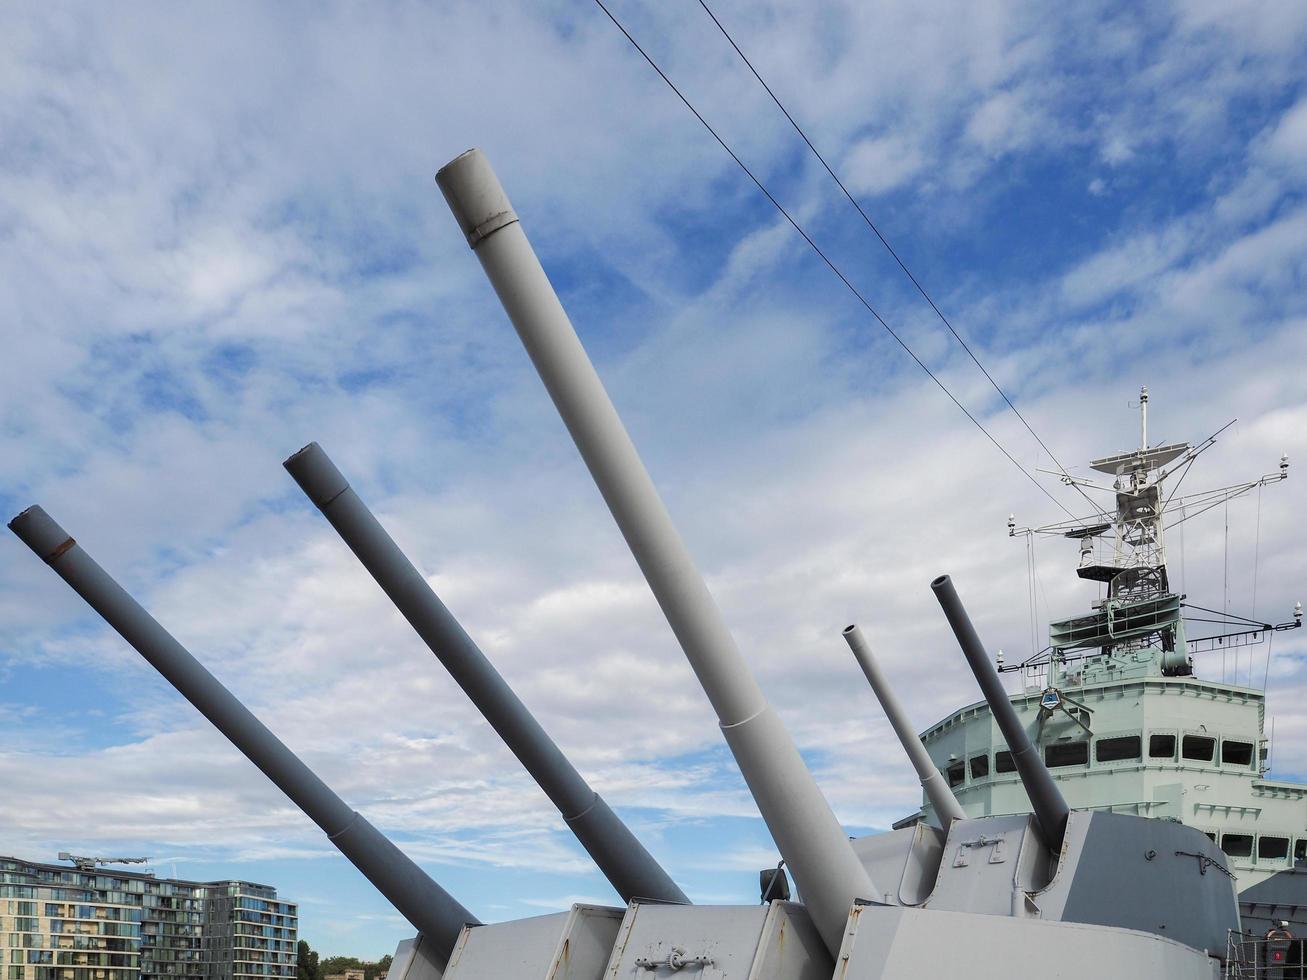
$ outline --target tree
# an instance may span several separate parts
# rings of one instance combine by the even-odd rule
[[[392,964],[393,958],[391,954],[385,954],[375,965],[375,967],[369,966],[369,980],[378,977],[384,979]]]
[[[321,980],[322,974],[319,962],[319,954],[311,948],[307,941],[302,939],[298,941],[297,952],[297,980]]]
[[[348,970],[366,970],[367,965],[356,957],[339,955],[327,957],[321,961],[321,976],[325,977],[335,974],[340,974]]]

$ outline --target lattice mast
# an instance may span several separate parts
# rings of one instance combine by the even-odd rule
[[[1288,456],[1282,454],[1278,471],[1250,481],[1179,497],[1176,493],[1190,466],[1236,419],[1197,445],[1182,442],[1148,446],[1148,388],[1143,386],[1139,398],[1140,440],[1136,449],[1090,461],[1091,469],[1114,479],[1110,487],[1063,471],[1055,473],[1066,485],[1085,490],[1113,495],[1114,511],[1100,510],[1096,516],[1031,528],[1017,528],[1015,517],[1008,517],[1009,535],[1055,535],[1080,541],[1078,577],[1106,585],[1106,596],[1093,604],[1094,614],[1050,624],[1050,647],[1014,668],[1048,662],[1058,674],[1069,659],[1105,658],[1151,649],[1161,654],[1153,659],[1163,674],[1180,675],[1192,673],[1191,644],[1184,639],[1184,597],[1174,592],[1168,575],[1165,544],[1167,531],[1187,520],[1264,485],[1288,478]],[[1294,627],[1296,622],[1277,627],[1234,617],[1238,625],[1264,630]],[[1165,484],[1175,476],[1174,488],[1167,494]]]

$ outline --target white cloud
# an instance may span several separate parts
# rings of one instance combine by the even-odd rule
[[[918,174],[926,162],[918,149],[900,137],[890,135],[861,140],[852,147],[846,158],[843,169],[847,184],[855,191],[875,195],[894,189],[908,182]]]
[[[605,21],[566,5],[399,4],[365,14],[341,5],[293,16],[259,5],[65,17],[41,8],[6,11],[0,35],[0,304],[7,310],[0,367],[0,495],[14,510],[37,499],[337,789],[430,866],[574,875],[585,868],[549,806],[283,472],[279,461],[311,438],[323,445],[573,760],[679,872],[676,828],[752,815],[702,694],[431,181],[433,169],[472,143],[484,143],[747,655],[847,822],[880,827],[914,807],[919,792],[836,634],[859,620],[923,726],[975,695],[924,585],[941,570],[953,572],[985,636],[1014,655],[1030,642],[1022,553],[1003,533],[1008,512],[1033,520],[1058,514],[879,332]],[[943,305],[1026,415],[1069,465],[1115,449],[1134,429],[1126,401],[1143,380],[1153,388],[1156,425],[1194,439],[1238,414],[1242,425],[1209,454],[1212,479],[1266,471],[1307,426],[1300,346],[1303,214],[1292,205],[1303,126],[1296,15],[1277,8],[1278,35],[1232,22],[1214,5],[1187,5],[1173,28],[1129,12],[960,3],[924,18],[916,4],[742,5],[717,11],[857,194],[883,195],[891,236]],[[1,848],[40,855],[53,843],[167,844],[173,852],[252,862],[330,854],[322,836],[12,539],[0,570]],[[982,420],[1028,467],[1048,462],[941,328],[896,290],[897,275],[721,39],[674,4],[621,10],[705,111]],[[1301,537],[1282,487],[1264,496],[1258,608],[1289,609]],[[35,665],[98,679],[123,717],[49,718],[13,693]],[[1279,760],[1303,757],[1302,649],[1286,643],[1272,663]],[[1040,619],[1080,609],[1087,598],[1053,545],[1040,551]],[[1057,194],[1049,169],[1065,175],[1076,200],[1044,236],[999,194]],[[1195,596],[1218,589],[1216,545],[1195,526],[1187,530],[1185,575]],[[747,839],[717,857],[716,894],[766,848]],[[1290,109],[1254,120],[1232,125],[1230,105],[1252,91]],[[1114,166],[1091,223],[1076,210],[1102,161]],[[524,885],[515,902],[551,902],[564,890]],[[1246,543],[1256,520],[1250,501],[1231,510]]]
[[[1295,170],[1301,174],[1307,157],[1307,99],[1303,99],[1290,108],[1282,115],[1268,141],[1266,149],[1267,156],[1281,165]]]

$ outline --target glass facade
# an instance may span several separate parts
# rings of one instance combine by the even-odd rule
[[[297,905],[277,898],[275,888],[244,881],[196,882],[157,878],[151,875],[101,870],[93,872],[0,856],[0,980],[237,980],[241,978],[294,978],[296,974]]]

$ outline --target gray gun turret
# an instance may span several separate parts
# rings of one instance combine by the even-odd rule
[[[931,587],[944,612],[1005,740],[1030,801],[1043,842],[1050,851],[1059,851],[1070,810],[1047,767],[1018,718],[995,668],[983,646],[948,576],[942,575],[931,581]]]
[[[424,955],[442,969],[463,927],[479,921],[357,812],[348,806],[114,580],[40,506],[32,506],[13,519],[8,526],[252,762],[325,832],[332,842],[422,935]]]
[[[375,580],[559,810],[567,824],[625,902],[639,898],[683,904],[689,900],[620,819],[575,769],[355,492],[325,452],[313,442],[285,460],[284,466],[312,502],[318,507]]]
[[[740,653],[526,237],[506,195],[483,154],[471,149],[441,169],[436,179],[460,227],[496,291],[659,604],[719,718],[721,729],[764,819],[797,884],[813,922],[832,954],[839,949],[851,903],[881,897],[775,711],[769,706]]]
[[[925,747],[881,669],[867,641],[856,625],[850,625],[843,630],[843,635],[871,686],[904,750],[917,773],[923,789],[939,817],[942,826],[947,829],[952,821],[965,819],[966,815],[944,778],[931,760]]]

